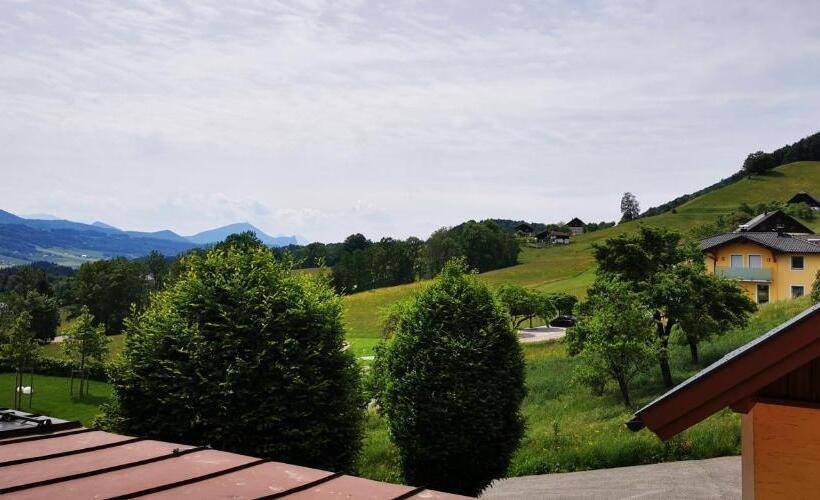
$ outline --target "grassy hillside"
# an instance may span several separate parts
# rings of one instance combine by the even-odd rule
[[[591,251],[592,244],[618,234],[636,231],[640,224],[656,225],[685,232],[699,224],[711,222],[720,214],[728,214],[744,202],[751,204],[774,201],[786,201],[798,191],[808,191],[820,196],[820,162],[798,162],[779,167],[766,176],[746,179],[691,200],[677,208],[676,213],[668,212],[574,238],[572,245],[539,249],[531,248],[524,249],[519,265],[486,273],[480,275],[492,286],[513,283],[549,291],[563,291],[579,295],[583,294],[594,278],[594,261]],[[380,311],[387,305],[407,297],[422,284],[416,283],[368,291],[346,297],[348,334],[355,344],[357,338],[373,338],[379,335]],[[806,225],[820,232],[820,218]]]

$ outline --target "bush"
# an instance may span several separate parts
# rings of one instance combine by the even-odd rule
[[[524,424],[519,408],[525,393],[523,355],[507,315],[487,287],[465,271],[463,260],[447,263],[439,278],[401,309],[395,332],[378,351],[373,370],[379,385],[378,398],[387,421],[392,439],[399,449],[403,474],[407,482],[442,490],[475,495],[495,478],[503,476],[523,434]]]
[[[72,371],[75,367],[72,361],[64,359],[47,357],[42,356],[37,358],[34,367],[35,374],[62,377],[70,377]],[[97,363],[86,366],[86,374],[88,379],[106,382],[108,378],[105,365]],[[0,372],[12,372],[16,369],[10,361],[4,359],[0,361]]]
[[[811,298],[814,303],[820,303],[820,271],[818,271],[815,277],[815,280],[813,284],[811,294]]]
[[[349,470],[360,447],[364,406],[360,390],[359,370],[353,355],[342,351],[344,335],[341,302],[326,281],[293,272],[291,261],[277,261],[271,251],[260,244],[224,244],[204,254],[192,254],[181,264],[182,274],[164,290],[152,296],[147,310],[127,322],[124,352],[110,370],[114,401],[106,407],[102,423],[121,432],[159,439],[202,445],[206,444],[229,451],[309,466],[334,470]]]

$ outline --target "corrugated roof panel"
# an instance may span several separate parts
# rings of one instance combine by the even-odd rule
[[[125,468],[115,471],[23,490],[13,493],[9,498],[29,499],[56,498],[68,500],[94,497],[105,498],[128,494],[155,487],[172,484],[181,481],[193,479],[212,473],[253,462],[257,459],[236,454],[212,450],[199,451],[143,465]],[[60,476],[59,471],[53,470],[54,476]]]
[[[157,441],[136,441],[105,449],[15,465],[0,468],[0,485],[5,488],[34,483],[36,482],[88,472],[170,454],[179,445]]]
[[[268,462],[244,469],[194,483],[150,494],[151,498],[162,499],[198,499],[212,497],[239,499],[247,499],[258,498],[296,488],[333,475],[333,473],[325,471],[276,462]]]
[[[351,476],[342,476],[313,487],[287,496],[288,499],[313,499],[317,498],[330,499],[347,499],[351,498],[362,499],[381,499],[394,498],[412,492],[415,488],[408,486],[385,483]]]
[[[125,436],[99,431],[89,432],[62,436],[58,435],[45,439],[7,444],[0,446],[0,464],[23,459],[30,459],[50,455],[55,453],[79,450],[128,440],[133,438]]]

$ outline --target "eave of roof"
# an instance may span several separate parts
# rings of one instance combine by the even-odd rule
[[[817,304],[754,340],[734,350],[653,401],[636,412],[635,419],[628,424],[634,431],[644,425],[665,440],[686,429],[728,406],[738,405],[764,387],[793,370],[820,356],[820,304]]]

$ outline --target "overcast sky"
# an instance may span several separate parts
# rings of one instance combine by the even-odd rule
[[[251,1],[33,2],[0,0],[0,208],[17,213],[46,213],[87,222],[99,220],[127,229],[152,230],[167,228],[186,234],[233,222],[248,221],[273,234],[299,234],[311,240],[336,241],[355,231],[371,237],[427,236],[434,228],[490,217],[556,222],[578,216],[585,220],[616,220],[621,193],[632,190],[644,209],[702,187],[736,171],[749,151],[773,149],[820,130],[820,1],[684,1],[678,2],[514,1]]]

